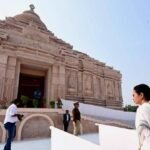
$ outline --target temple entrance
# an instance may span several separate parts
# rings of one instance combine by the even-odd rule
[[[20,99],[21,103],[20,102],[20,107],[24,107],[25,104],[26,106],[27,107],[44,107],[44,98],[43,100],[44,92],[44,87],[45,77],[43,76],[38,76],[26,74],[21,73],[20,75],[19,84],[18,99]]]

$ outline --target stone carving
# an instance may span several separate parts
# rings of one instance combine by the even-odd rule
[[[92,76],[90,75],[86,75],[85,80],[85,90],[90,91],[92,91]]]
[[[94,90],[96,98],[100,98],[101,94],[101,85],[100,78],[96,78],[95,81],[96,79],[95,84],[95,89]]]
[[[4,31],[0,30],[0,39],[5,40],[9,39],[8,38],[8,34]]]
[[[13,98],[13,91],[14,83],[14,79],[12,79],[6,78],[5,81],[5,86],[4,97],[7,97],[5,98],[11,101]]]
[[[74,88],[74,90],[77,86],[77,75],[75,71],[70,71],[68,78],[68,87],[70,88]]]
[[[66,93],[71,94],[76,94],[77,92],[77,72],[73,70],[67,70],[66,73],[67,73],[67,77],[66,82],[67,80],[67,86],[68,92]]]
[[[1,125],[0,127],[0,142],[2,142],[2,138],[3,132]]]
[[[78,72],[78,94],[82,96],[82,95],[83,90],[82,92],[83,85],[83,77],[81,76],[83,76],[81,72]]]
[[[107,96],[109,97],[113,97],[114,95],[114,89],[112,81],[107,80],[106,84]]]
[[[0,78],[0,99],[3,99],[3,95],[4,89],[5,79],[4,78]]]
[[[82,70],[83,68],[83,61],[81,60],[79,60],[79,69]]]
[[[84,83],[83,81],[84,87],[84,92],[86,96],[91,96],[92,98],[93,94],[93,90],[94,92],[93,85],[93,79],[92,75],[88,74],[84,74]]]

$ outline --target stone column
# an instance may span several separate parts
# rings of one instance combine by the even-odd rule
[[[51,89],[51,100],[56,100],[58,96],[58,92],[59,78],[59,66],[57,65],[53,65],[52,70],[52,76]]]
[[[79,71],[78,74],[78,95],[81,99],[83,96],[83,73]]]
[[[123,101],[122,96],[122,92],[121,81],[119,81],[118,84],[119,96],[119,101]]]
[[[4,97],[5,83],[6,70],[7,66],[7,62],[8,56],[6,55],[0,54],[0,99],[2,100]]]
[[[58,91],[58,96],[61,98],[65,98],[65,66],[61,65],[60,67],[59,65],[59,78]]]
[[[19,86],[20,72],[20,61],[17,61],[16,66],[16,71],[15,78],[14,91],[14,98],[17,98],[18,94]]]
[[[101,99],[106,101],[106,90],[105,81],[104,77],[102,77],[101,76],[100,81],[101,95]]]
[[[4,97],[6,97],[6,99],[10,101],[14,99],[15,98],[14,95],[14,86],[15,80],[16,62],[16,58],[14,57],[8,57],[8,60],[6,73],[5,84]]]
[[[101,95],[100,90],[100,79],[98,78],[94,75],[93,77],[94,89],[94,96],[96,99],[100,99],[100,93]]]
[[[45,86],[45,91],[46,103],[46,107],[49,107],[49,103],[51,99],[52,88],[51,83],[52,85],[52,67],[49,67],[46,75]]]

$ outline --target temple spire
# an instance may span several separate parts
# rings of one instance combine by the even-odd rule
[[[29,6],[31,11],[34,11],[35,7],[33,4],[30,4]]]

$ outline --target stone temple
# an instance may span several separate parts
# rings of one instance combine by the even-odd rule
[[[8,17],[4,20],[0,20],[0,100],[7,99],[8,102],[16,98],[20,98],[21,95],[25,95],[31,98],[33,97],[33,93],[35,89],[39,88],[42,92],[43,99],[45,99],[45,107],[49,107],[49,101],[55,100],[59,97],[63,98],[67,100],[74,100],[79,101],[85,103],[103,106],[113,108],[121,108],[123,102],[122,98],[121,83],[121,78],[122,76],[120,72],[108,66],[104,63],[99,61],[92,58],[86,54],[79,51],[73,49],[73,46],[58,38],[50,31],[47,29],[46,25],[42,22],[40,18],[34,11],[34,7],[31,7],[30,10],[25,11],[21,14],[19,14],[13,17]]]

